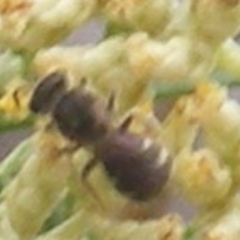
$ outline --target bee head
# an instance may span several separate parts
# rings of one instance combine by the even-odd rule
[[[29,105],[30,110],[34,113],[45,114],[50,112],[58,100],[63,94],[66,90],[66,81],[65,77],[62,73],[58,72],[53,72],[40,81],[40,83],[38,84],[33,92]]]

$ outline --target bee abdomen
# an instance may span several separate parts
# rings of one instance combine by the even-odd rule
[[[166,184],[169,178],[170,167],[170,163],[166,162],[165,164],[160,167],[162,168],[155,168],[148,171],[149,172],[143,171],[139,171],[140,173],[136,176],[132,173],[133,176],[130,179],[126,178],[119,178],[119,179],[116,183],[116,188],[123,193],[128,196],[132,199],[138,201],[146,201],[154,197],[159,194]]]
[[[130,198],[139,201],[145,201],[157,195],[161,191],[168,181],[170,173],[171,164],[170,161],[161,162],[159,155],[161,150],[159,146],[155,144],[152,144],[145,148],[144,145],[144,139],[137,135],[126,133],[121,133],[117,132],[114,136],[112,135],[107,139],[103,141],[96,154],[102,162],[105,168],[107,173],[112,180],[116,189]]]

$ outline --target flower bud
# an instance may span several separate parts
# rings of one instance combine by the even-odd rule
[[[190,45],[187,39],[179,37],[175,37],[166,42],[157,41],[150,38],[147,34],[142,33],[138,33],[133,35],[127,40],[126,45],[126,53],[128,58],[129,64],[135,73],[141,76],[147,77],[158,80],[163,81],[178,81],[184,79],[190,70],[189,65],[189,50]]]
[[[39,149],[34,148],[34,154],[31,155],[25,163],[21,170],[11,183],[5,188],[4,202],[7,206],[7,213],[11,224],[13,228],[18,234],[20,239],[32,239],[40,229],[42,225],[63,195],[70,172],[69,157],[60,154],[58,148],[59,143],[56,140],[56,136],[44,136],[44,134],[39,135],[40,140],[35,140],[40,144]]]
[[[177,101],[175,105],[163,122],[162,125],[162,131],[160,135],[162,141],[167,148],[170,152],[170,154],[174,156],[180,152],[181,150],[186,148],[191,149],[192,145],[194,142],[197,135],[198,127],[197,123],[195,121],[195,116],[194,109],[190,100],[186,97],[181,99]]]
[[[231,76],[233,77],[236,82],[238,82],[240,78],[240,70],[239,66],[240,58],[240,48],[239,44],[235,41],[231,39],[229,39],[224,43],[218,51],[217,54],[216,60],[217,66],[216,64],[217,69],[225,71]]]
[[[240,107],[237,101],[228,98],[226,89],[223,87],[218,87],[214,88],[209,85],[208,90],[202,86],[202,89],[198,88],[197,92],[195,96],[195,106],[197,110],[197,115],[196,120],[203,131],[205,136],[206,144],[212,149],[217,152],[220,157],[230,166],[235,165],[238,157],[240,136]],[[236,170],[235,167],[231,170]]]
[[[191,10],[192,14],[191,22],[193,20],[193,27],[195,32],[196,30],[197,35],[204,38],[211,42],[220,42],[224,40],[229,37],[231,37],[235,34],[238,29],[240,22],[239,14],[240,12],[240,0],[210,0],[212,1],[206,0],[196,0],[192,2]]]
[[[139,0],[141,1],[129,0],[109,0],[102,2],[102,10],[103,14],[107,19],[116,23],[120,25],[125,25],[132,28],[145,31],[151,34],[157,34],[163,31],[164,27],[166,26],[170,19],[172,6],[172,1],[158,0],[151,0],[147,1]]]
[[[17,55],[10,51],[4,51],[0,56],[0,91],[6,86],[8,82],[12,80],[14,78],[19,78],[21,75],[23,71],[24,67],[24,62],[22,58],[18,55]]]
[[[90,211],[80,210],[66,221],[55,229],[35,239],[38,240],[53,240],[80,239],[91,239],[93,235],[95,239],[107,239],[122,240],[120,239],[129,240],[135,239],[142,240],[158,240],[162,239],[171,240],[178,240],[182,239],[183,235],[184,226],[181,219],[178,215],[168,215],[159,220],[154,220],[144,221],[140,222],[131,220],[123,221],[117,221],[97,215]]]
[[[91,17],[95,10],[96,0],[71,0],[67,1],[63,0],[45,0],[41,1],[33,0],[9,0],[9,1],[0,1],[0,45],[6,48],[11,48],[18,51],[22,51],[33,52],[43,47],[50,46],[60,41],[71,33],[74,29],[82,24]]]
[[[240,209],[239,196],[237,196],[229,202],[228,206],[223,209],[226,210],[216,216],[219,216],[211,222],[207,224],[205,222],[206,226],[205,227],[196,239],[199,240],[239,240],[240,228],[239,224],[240,218],[239,219],[240,213]]]
[[[175,179],[181,190],[188,199],[194,203],[201,206],[211,205],[215,203],[224,199],[227,195],[230,189],[232,183],[231,178],[231,174],[228,168],[221,165],[219,160],[216,154],[212,150],[208,149],[202,149],[195,152],[192,152],[188,150],[184,150],[174,159],[173,172],[173,178]]]

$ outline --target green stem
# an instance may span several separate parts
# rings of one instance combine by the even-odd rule
[[[197,231],[197,229],[193,226],[190,225],[189,227],[188,225],[185,231],[183,236],[183,240],[193,240],[194,238],[194,236]]]
[[[6,119],[0,117],[0,134],[3,134],[10,131],[17,130],[29,127],[33,124],[33,118],[28,118],[24,120],[19,122],[15,121],[10,121]]]
[[[231,75],[224,71],[216,71],[218,72],[214,72],[212,75],[213,80],[217,82],[222,85],[229,86],[227,87],[232,88],[240,85],[240,79],[235,77],[232,77]]]
[[[176,83],[172,84],[164,83],[162,84],[157,85],[155,93],[155,100],[159,101],[166,100],[172,100],[176,99],[181,96],[185,94],[188,94],[194,91],[194,85],[187,83]]]
[[[156,86],[153,87],[157,90],[155,90],[155,95],[154,97],[156,101],[163,101],[174,100],[186,94],[189,94],[193,92],[196,86],[192,83],[184,82],[180,82],[178,83],[161,83]],[[218,72],[220,71],[213,73],[211,77],[212,81],[216,82],[222,85],[226,86],[230,88],[236,87],[240,85],[240,83],[239,79],[234,78],[225,72]]]
[[[108,38],[112,36],[114,36],[118,34],[125,34],[130,33],[132,29],[129,26],[117,24],[116,23],[108,22],[110,23],[106,23],[106,29],[105,27],[106,31],[105,29],[104,39]]]

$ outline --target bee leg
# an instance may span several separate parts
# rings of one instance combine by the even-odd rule
[[[106,212],[107,210],[106,206],[105,206],[104,202],[101,198],[97,193],[88,180],[89,175],[94,168],[95,168],[98,163],[97,159],[96,158],[92,158],[85,166],[81,174],[81,180],[83,185],[87,191],[87,192],[91,194],[94,199],[100,207],[103,212]]]
[[[73,145],[68,147],[65,147],[59,151],[61,151],[61,154],[72,154],[80,148],[81,148],[82,145],[78,143],[77,143]]]
[[[19,92],[19,89],[16,89],[13,93],[13,98],[15,103],[18,108],[20,108]]]
[[[87,80],[84,76],[80,81],[80,86],[81,88],[85,88],[85,86],[86,86],[88,81]]]
[[[46,131],[50,131],[54,128],[55,124],[53,120],[49,121],[44,127],[45,132]]]
[[[119,130],[123,132],[127,131],[131,124],[133,120],[133,115],[131,114],[127,116],[122,122],[119,126]]]
[[[108,98],[107,106],[107,110],[108,112],[112,112],[114,110],[115,106],[115,102],[116,96],[115,98],[115,93],[112,91]]]

